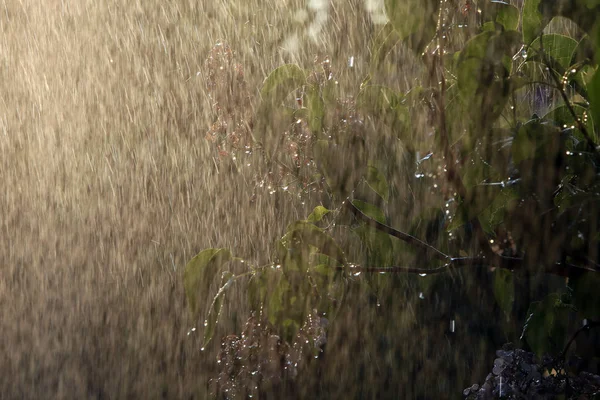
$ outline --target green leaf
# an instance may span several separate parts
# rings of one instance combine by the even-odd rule
[[[306,83],[306,74],[297,64],[287,64],[277,68],[271,72],[264,82],[261,91],[261,96],[265,102],[267,100],[274,104],[278,104],[282,102],[288,94],[301,87]]]
[[[399,134],[408,125],[409,119],[409,114],[408,109],[404,104],[404,95],[385,86],[375,85],[366,85],[361,88],[356,100],[357,109],[374,118],[380,120]]]
[[[527,44],[531,43],[539,34],[542,30],[545,24],[539,9],[540,0],[525,0],[523,8],[523,21],[522,26],[523,38],[523,42]]]
[[[574,136],[580,140],[584,140],[584,137],[582,133],[579,129],[575,119],[566,105],[561,105],[549,111],[542,119],[549,122],[562,129],[570,128],[574,129]],[[585,122],[584,125],[588,133],[595,139],[592,120],[589,116],[586,108],[572,103],[571,107],[578,118]]]
[[[494,271],[494,296],[500,307],[504,312],[506,316],[510,316],[512,313],[512,309],[515,298],[514,295],[514,276],[512,272],[506,269],[499,268]]]
[[[591,115],[595,125],[595,132],[597,136],[600,131],[600,68],[597,69],[592,79],[589,83],[587,88],[589,97]]]
[[[500,24],[503,25],[505,30],[515,30],[518,28],[519,20],[519,10],[514,6],[506,4],[499,3],[495,3],[498,7],[498,8],[495,20]]]
[[[321,96],[319,87],[316,85],[311,85],[307,91],[307,106],[309,113],[309,119],[308,121],[311,132],[318,137],[321,133],[323,129],[323,124],[325,113],[325,104]]]
[[[366,178],[367,183],[383,200],[387,201],[389,197],[389,187],[387,181],[385,177],[375,166],[369,165],[367,169],[367,173]]]
[[[224,274],[222,281],[226,282],[221,287],[213,299],[209,313],[204,323],[205,330],[204,331],[204,341],[203,348],[212,340],[219,317],[220,317],[224,301],[224,296],[226,292],[232,285],[235,281],[235,277],[232,273],[228,272]]]
[[[388,267],[392,265],[394,258],[394,249],[391,237],[385,233],[363,224],[362,225],[351,230],[359,237],[366,249],[366,264],[375,267]]]
[[[575,310],[573,306],[562,301],[560,293],[552,293],[546,297],[543,301],[531,303],[528,313],[529,316],[527,320],[521,337],[526,339],[528,344],[532,349],[540,358],[546,353],[557,354],[563,349],[567,339],[567,333],[570,321],[570,314]]]
[[[378,207],[374,205],[358,200],[352,200],[352,204],[356,207],[363,213],[373,219],[385,225],[386,221],[385,213]]]
[[[302,221],[299,221],[290,226],[290,229],[279,242],[279,255],[283,262],[290,261],[296,263],[308,263],[310,254],[315,251],[310,248],[310,246],[314,247],[317,253],[322,253],[336,260],[342,264],[346,265],[346,258],[344,253],[332,237],[311,223]],[[305,269],[303,265],[297,265],[301,269]]]
[[[308,222],[315,223],[321,221],[325,215],[331,212],[332,211],[322,206],[317,206],[309,216],[307,219]]]
[[[522,126],[521,127],[513,140],[512,147],[513,162],[518,165],[522,161],[532,159],[538,156],[544,145],[552,141],[555,136],[559,134],[558,129],[552,125],[544,124],[540,123],[539,120],[532,120]]]
[[[437,23],[437,9],[440,2],[436,0],[384,0],[386,14],[402,41],[411,37],[411,46],[414,51],[420,54],[428,43],[430,42],[435,34]]]
[[[531,43],[531,48],[541,52],[543,44],[543,50],[545,54],[557,63],[563,70],[557,72],[561,73],[566,70],[570,66],[572,56],[578,44],[575,40],[567,36],[556,34],[548,34],[542,36],[542,40],[538,37]]]
[[[361,239],[367,250],[367,257],[365,261],[370,265],[380,267],[390,266],[394,259],[394,248],[390,235],[363,224],[351,230]],[[356,207],[363,213],[369,217],[381,223],[386,224],[385,212],[375,205],[358,200],[353,200],[352,204]]]
[[[208,295],[209,290],[215,276],[219,276],[219,273],[224,264],[231,260],[232,256],[229,250],[222,248],[210,248],[202,251],[186,264],[184,275],[184,286],[187,298],[191,309],[194,314],[198,313],[197,295],[199,291],[204,295]]]

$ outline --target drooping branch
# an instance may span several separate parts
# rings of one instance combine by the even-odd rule
[[[501,256],[495,253],[493,258],[487,256],[479,257],[451,257],[433,246],[411,235],[381,223],[365,214],[352,203],[349,198],[342,204],[357,217],[369,226],[399,239],[413,246],[424,250],[436,259],[447,262],[442,266],[431,268],[425,268],[401,266],[380,267],[366,266],[355,266],[351,269],[357,272],[376,273],[399,273],[422,274],[436,274],[446,272],[453,268],[466,267],[485,267],[506,269],[513,271],[521,269],[524,263],[523,258]],[[543,272],[563,277],[571,276],[574,270],[578,273],[589,272],[595,272],[600,273],[600,268],[596,267],[595,263],[588,262],[583,265],[577,265],[569,263],[557,263],[546,268]],[[346,269],[341,265],[338,269]]]
[[[543,31],[540,35],[540,55],[544,63],[549,69],[550,74],[555,83],[560,94],[569,112],[573,118],[578,128],[583,135],[590,150],[595,153],[599,153],[597,147],[590,135],[586,127],[576,113],[564,89],[561,79],[556,75],[551,62],[548,58],[544,50],[543,41]]]
[[[397,230],[374,219],[366,215],[351,202],[349,198],[342,204],[359,219],[378,230],[386,233],[414,246],[414,247],[423,249],[437,259],[445,261],[451,260],[451,257],[442,252],[438,249],[423,241],[407,233]]]

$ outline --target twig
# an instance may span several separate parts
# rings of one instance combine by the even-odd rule
[[[451,257],[433,246],[407,233],[398,230],[382,223],[366,215],[351,202],[349,198],[341,205],[350,211],[359,219],[365,222],[370,226],[374,228],[397,238],[415,247],[423,249],[435,258],[447,262],[444,266],[433,268],[422,268],[398,266],[382,267],[354,267],[356,271],[373,273],[384,272],[394,273],[435,274],[445,272],[451,268],[468,266],[472,267],[483,266],[505,269],[512,271],[522,268],[524,258],[509,257],[503,256],[493,253],[494,257]],[[591,260],[587,260],[586,265],[578,265],[557,263],[543,271],[545,273],[566,277],[570,276],[574,270],[580,273],[587,272],[593,272],[600,273],[600,269]],[[345,266],[339,266],[338,269],[345,269]]]
[[[561,361],[565,361],[566,354],[569,348],[574,341],[580,333],[586,330],[591,330],[589,329],[600,327],[600,322],[596,321],[587,321],[587,323],[576,331],[570,339],[561,353],[558,359]]]
[[[416,247],[421,248],[430,253],[437,259],[445,261],[451,260],[450,256],[442,252],[438,249],[423,241],[407,233],[397,230],[374,219],[366,215],[351,202],[350,199],[346,199],[343,205],[357,217],[376,229],[386,233],[399,239]]]
[[[459,174],[455,168],[455,160],[450,148],[447,126],[445,106],[446,86],[444,71],[443,57],[444,51],[444,36],[439,34],[439,31],[443,25],[442,16],[441,11],[438,17],[438,47],[437,54],[431,67],[431,76],[435,78],[439,69],[439,83],[440,87],[438,91],[435,91],[435,102],[436,100],[439,116],[439,131],[441,144],[446,162],[446,175],[448,180],[455,188],[458,194],[463,201],[467,198],[467,190]],[[474,218],[471,222],[474,231],[478,242],[483,252],[490,260],[498,258],[497,254],[493,252],[490,246],[484,230],[477,218]]]
[[[540,55],[543,59],[544,63],[549,69],[550,74],[553,79],[562,98],[569,112],[575,121],[579,129],[582,133],[588,145],[593,152],[598,153],[597,147],[580,118],[577,116],[563,87],[560,80],[554,72],[555,72],[552,67],[552,64],[545,54],[543,44],[543,31],[540,35]]]

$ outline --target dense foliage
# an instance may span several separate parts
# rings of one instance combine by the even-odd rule
[[[282,188],[296,196],[318,196],[320,203],[306,219],[292,222],[275,245],[268,265],[255,266],[224,249],[205,249],[187,264],[184,280],[191,311],[204,314],[204,345],[212,340],[227,293],[234,285],[243,285],[254,313],[243,337],[232,336],[224,340],[221,359],[226,366],[215,391],[232,393],[252,381],[250,394],[266,382],[274,384],[297,374],[302,363],[322,350],[325,329],[344,305],[353,304],[347,294],[358,284],[379,301],[385,301],[384,286],[411,285],[410,275],[429,276],[473,269],[482,282],[490,277],[491,293],[483,289],[470,298],[476,303],[483,296],[490,296],[506,318],[500,324],[506,338],[517,341],[537,355],[551,357],[542,369],[567,375],[567,354],[573,335],[583,323],[596,328],[600,312],[597,292],[600,282],[599,248],[600,152],[597,142],[600,131],[600,30],[595,22],[600,6],[595,0],[565,1],[526,0],[521,10],[505,2],[385,1],[389,21],[373,40],[370,72],[362,81],[357,93],[341,93],[327,56],[316,60],[312,70],[291,63],[273,70],[262,84],[260,106],[242,116],[228,108],[227,92],[245,90],[242,67],[233,63],[231,51],[224,42],[217,45],[207,60],[217,117],[208,137],[231,166],[243,165],[245,154],[258,153],[268,161],[272,171],[256,180],[261,187]],[[379,84],[377,79],[397,67],[387,56],[396,46],[410,47],[426,72],[422,81],[406,93]],[[578,364],[594,369],[600,355],[596,350],[584,355],[580,344],[577,356],[586,358]],[[257,356],[233,356],[258,347],[265,347],[265,367]],[[419,199],[435,196],[437,208],[420,210]],[[270,129],[279,121],[289,120],[289,130],[284,133]],[[574,28],[560,33],[549,28],[569,22]],[[412,215],[408,228],[395,225]],[[549,284],[548,276],[559,277]]]

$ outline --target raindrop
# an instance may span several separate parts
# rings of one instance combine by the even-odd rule
[[[528,57],[527,52],[526,50],[522,50],[521,55],[523,58],[527,58]]]
[[[348,60],[348,66],[349,68],[353,68],[354,64],[354,56],[350,56]]]
[[[455,320],[451,320],[450,323],[450,332],[454,333],[455,331]]]
[[[203,347],[199,350],[203,352],[205,349],[204,347]]]
[[[205,326],[203,327],[207,327],[208,323],[208,322],[209,321],[205,320],[203,325]]]
[[[354,276],[358,276],[362,273],[360,271],[353,274]]]
[[[425,299],[425,297],[422,291],[421,293],[420,291],[419,295],[419,299]]]
[[[424,177],[426,175],[422,173],[415,173],[415,178],[419,179]]]
[[[428,276],[427,275],[426,273],[420,273],[419,276],[424,277]]]

